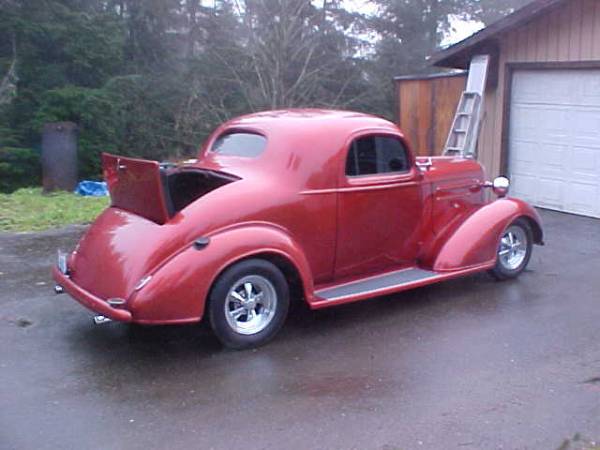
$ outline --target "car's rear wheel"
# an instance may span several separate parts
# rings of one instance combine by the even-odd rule
[[[509,226],[505,231],[501,239],[498,247],[497,260],[495,267],[490,271],[493,276],[500,280],[515,278],[521,274],[527,266],[531,257],[533,245],[533,237],[531,229],[528,223],[523,219],[518,219]]]
[[[280,329],[286,318],[289,306],[289,289],[286,279],[278,267],[268,261],[260,259],[249,259],[236,264],[227,269],[219,278],[212,288],[209,300],[209,318],[212,329],[221,342],[227,347],[235,349],[242,349],[260,346],[271,340]]]

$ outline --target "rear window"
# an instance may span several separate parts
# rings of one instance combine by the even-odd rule
[[[211,151],[220,154],[225,155],[247,157],[255,157],[261,154],[266,147],[267,140],[264,136],[254,133],[238,132],[221,135],[213,144]]]

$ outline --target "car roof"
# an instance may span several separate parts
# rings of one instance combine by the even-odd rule
[[[206,142],[201,151],[200,158],[200,166],[231,173],[243,177],[267,173],[272,176],[286,177],[287,181],[292,182],[292,178],[296,178],[299,183],[308,182],[312,172],[320,171],[325,178],[335,175],[331,171],[337,166],[334,161],[345,151],[348,140],[355,133],[371,131],[401,135],[400,131],[394,123],[379,117],[363,113],[348,111],[320,109],[288,109],[253,113],[235,118],[221,125]],[[252,158],[245,158],[218,154],[208,151],[218,136],[236,131],[258,133],[267,137],[267,147],[260,156]]]
[[[285,109],[287,110],[264,111],[246,115],[230,120],[227,124],[231,126],[246,126],[259,125],[267,129],[289,125],[294,127],[303,126],[312,131],[316,121],[325,122],[329,124],[333,123],[353,129],[362,124],[367,126],[388,127],[395,127],[392,123],[382,118],[372,115],[358,112],[339,110],[317,109]]]

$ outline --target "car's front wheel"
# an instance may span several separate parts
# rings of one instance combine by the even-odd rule
[[[229,348],[242,349],[259,346],[264,344],[274,337],[284,323],[289,307],[289,289],[286,279],[278,267],[268,261],[260,259],[251,259],[237,263],[226,270],[215,283],[211,291],[208,307],[209,318],[212,329],[221,342]]]
[[[533,245],[533,237],[531,229],[526,220],[522,219],[518,219],[509,226],[505,231],[501,239],[498,247],[497,260],[495,267],[490,271],[493,276],[500,280],[515,278],[521,274],[527,266],[531,257]]]

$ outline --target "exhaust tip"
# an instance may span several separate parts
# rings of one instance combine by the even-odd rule
[[[63,287],[59,285],[55,285],[54,290],[55,294],[59,295],[64,293],[64,289]]]
[[[95,325],[99,325],[111,322],[112,320],[109,318],[102,315],[97,315],[93,317],[93,321]]]
[[[115,307],[124,305],[126,301],[124,299],[118,298],[112,298],[107,300],[107,303],[112,306]]]

